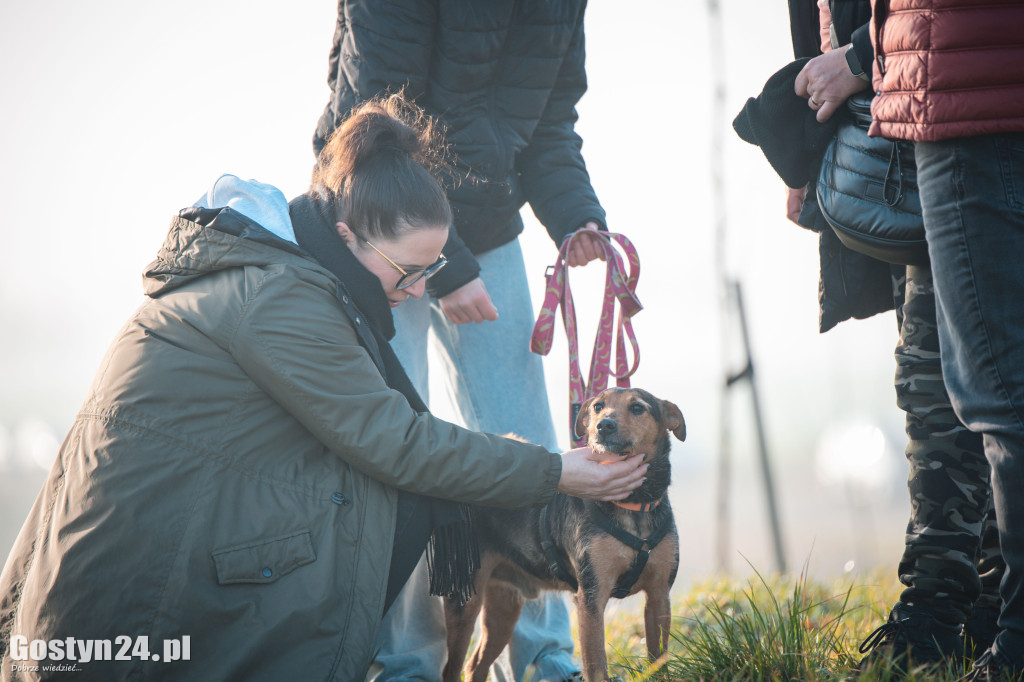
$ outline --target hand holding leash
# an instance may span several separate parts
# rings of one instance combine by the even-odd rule
[[[622,500],[642,484],[649,465],[644,463],[644,454],[636,454],[625,459],[607,460],[608,453],[595,451],[588,447],[584,447],[566,451],[562,456],[562,471],[558,487],[559,492],[576,497],[605,501]]]
[[[631,242],[624,235],[602,232],[586,227],[573,233],[563,242],[555,265],[548,268],[545,298],[536,322],[531,340],[531,351],[543,355],[549,353],[553,340],[556,310],[561,307],[563,324],[568,341],[569,369],[570,434],[573,445],[580,446],[584,441],[575,435],[573,429],[579,409],[585,400],[599,393],[607,387],[610,376],[615,376],[617,386],[628,387],[630,377],[638,368],[639,350],[630,319],[643,308],[635,294],[639,273],[639,257]],[[588,249],[599,246],[607,265],[603,306],[592,354],[589,378],[585,384],[580,368],[575,309],[568,279],[568,270],[578,252],[583,259]],[[615,334],[615,365],[612,371],[612,342],[613,330]],[[628,363],[626,341],[632,349],[633,363]],[[619,305],[618,321],[615,325],[615,302]],[[617,243],[625,253],[625,258],[614,248]]]
[[[567,256],[567,262],[570,267],[582,266],[594,260],[606,261],[606,256],[600,240],[604,238],[598,233],[599,227],[596,222],[588,222],[579,233]],[[587,232],[582,230],[587,230],[594,233]]]

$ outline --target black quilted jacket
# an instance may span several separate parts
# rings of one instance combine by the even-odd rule
[[[582,139],[575,133],[576,105],[586,89],[583,19],[586,0],[340,0],[329,71],[331,98],[314,135],[314,151],[319,152],[326,138],[354,105],[384,91],[405,88],[405,94],[444,124],[461,182],[448,189],[456,226],[444,251],[450,262],[428,285],[432,295],[443,296],[476,277],[480,269],[473,256],[512,241],[524,228],[518,210],[527,202],[556,243],[589,220],[604,225],[604,212],[595,196],[581,153]]]
[[[824,333],[846,319],[863,319],[898,307],[903,303],[898,281],[905,276],[905,267],[887,264],[851,250],[842,244],[821,213],[811,190],[800,217],[800,224],[820,233],[819,254],[820,261],[819,298],[819,330]],[[840,44],[852,42],[863,65],[871,63],[871,48],[869,35],[870,5],[866,0],[831,0],[830,5]],[[818,11],[816,0],[788,0],[795,57],[811,58],[819,54]]]

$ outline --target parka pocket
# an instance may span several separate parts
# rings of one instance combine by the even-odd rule
[[[296,569],[315,561],[316,555],[312,544],[310,531],[305,530],[294,533],[267,539],[262,539],[214,551],[211,555],[216,568],[218,583],[222,585],[242,583],[272,583]]]

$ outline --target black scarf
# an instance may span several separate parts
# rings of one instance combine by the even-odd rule
[[[426,546],[431,593],[463,603],[472,595],[472,578],[480,563],[479,550],[472,536],[470,509],[467,505],[399,490],[399,513],[385,604],[385,612],[407,579]],[[412,384],[389,343],[395,333],[394,322],[388,300],[378,278],[361,264],[336,231],[333,207],[325,201],[304,193],[290,202],[290,216],[299,246],[339,279],[344,290],[366,322],[371,334],[360,333],[360,342],[367,349],[388,386],[403,394],[413,409],[420,413],[429,411]],[[365,327],[360,324],[357,333]]]

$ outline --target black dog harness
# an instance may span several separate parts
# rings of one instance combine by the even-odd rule
[[[630,569],[619,578],[611,594],[615,598],[622,599],[629,595],[632,588],[640,577],[648,561],[650,553],[665,536],[671,527],[671,514],[661,514],[658,519],[658,506],[651,511],[656,515],[654,531],[646,538],[640,538],[620,528],[601,506],[595,505],[599,513],[592,518],[602,529],[637,552]],[[577,580],[571,575],[554,543],[548,517],[548,508],[546,505],[541,511],[539,522],[544,536],[540,542],[549,562],[549,568],[556,577],[569,585],[574,591],[578,591],[579,587]]]

